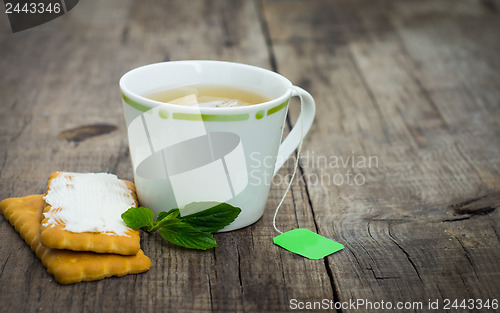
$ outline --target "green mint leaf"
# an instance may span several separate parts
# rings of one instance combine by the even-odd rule
[[[218,246],[213,236],[209,233],[203,232],[193,227],[188,224],[176,219],[173,219],[168,222],[164,224],[160,231],[160,235],[165,239],[175,244],[188,248],[205,250],[214,247]]]
[[[212,206],[202,211],[192,214],[180,217],[179,218],[184,222],[190,225],[200,231],[211,233],[219,230],[233,222],[242,210],[227,203],[207,202],[194,202],[180,208],[180,210],[191,210],[192,206],[201,207],[209,205]]]
[[[154,221],[154,212],[148,208],[142,207],[137,207],[135,208],[131,208],[124,212],[121,216],[127,226],[133,229],[137,229],[143,227],[149,228],[153,227]]]
[[[172,217],[178,218],[176,217],[178,217],[180,213],[179,214],[179,209],[175,208],[168,211],[164,211],[159,213],[157,219],[157,221],[161,221],[162,220],[166,217],[170,215],[174,215]]]
[[[159,217],[155,223],[155,225],[151,230],[151,231],[155,231],[161,228],[170,223],[175,222],[180,222],[180,218],[179,220],[176,216],[180,215],[178,214],[172,213],[174,214],[169,214],[165,216],[161,216],[163,217],[160,221]]]
[[[201,201],[197,202],[192,202],[179,207],[180,215],[185,216],[200,212],[214,207],[220,204],[221,204],[221,202],[211,201]]]
[[[235,220],[241,211],[241,209],[225,203],[213,202],[193,202],[182,207],[159,213],[155,222],[154,217],[154,212],[147,208],[143,207],[131,208],[122,214],[122,218],[128,227],[135,229],[146,227],[149,232],[160,230],[160,235],[165,239],[175,244],[188,248],[204,250],[218,246],[214,238],[211,233],[216,231],[226,226]],[[180,216],[181,212],[185,216]]]

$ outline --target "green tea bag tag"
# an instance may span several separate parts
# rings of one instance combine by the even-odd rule
[[[306,229],[300,228],[288,231],[273,238],[275,244],[294,253],[301,255],[310,259],[320,259],[326,256],[343,249],[343,245],[339,243]]]

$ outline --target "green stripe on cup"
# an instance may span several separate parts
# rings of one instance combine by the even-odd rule
[[[159,109],[159,114],[160,118],[164,119],[168,119],[169,115],[169,112],[166,110],[162,110],[164,109],[160,110]]]
[[[249,114],[218,115],[212,114],[183,113],[173,113],[173,119],[181,120],[204,121],[240,121],[249,119]],[[122,98],[125,103],[134,108],[142,112],[150,111],[151,107],[141,104],[133,100],[122,94]],[[283,103],[277,106],[272,108],[267,111],[267,116],[275,113],[281,110],[287,106],[289,99]],[[263,115],[260,110],[256,115],[256,119],[261,119]],[[160,117],[164,118],[168,118],[168,112]]]
[[[122,93],[122,98],[125,103],[126,103],[130,106],[140,111],[145,112],[150,110],[152,108],[139,103],[129,98],[123,94]]]
[[[263,110],[259,110],[256,114],[256,116],[255,114],[256,119],[262,119],[265,115],[265,111]]]
[[[172,116],[173,119],[181,120],[198,121],[241,121],[249,119],[249,114],[244,114],[222,115],[209,114],[187,113],[173,113]]]
[[[279,111],[287,106],[289,100],[288,100],[283,103],[279,105],[268,110],[267,113],[268,116],[275,113]]]

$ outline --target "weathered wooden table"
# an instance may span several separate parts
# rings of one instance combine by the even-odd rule
[[[317,102],[317,118],[304,144],[299,175],[277,218],[280,229],[306,228],[345,244],[345,249],[320,260],[308,260],[273,245],[272,215],[286,187],[286,179],[274,180],[264,216],[257,223],[242,230],[214,235],[220,246],[210,251],[192,251],[166,244],[159,236],[142,234],[142,247],[153,263],[148,273],[66,286],[57,284],[7,221],[0,217],[0,312],[172,312],[176,311],[279,312],[327,303],[337,312],[371,312],[369,304],[352,306],[364,301],[392,312],[429,312],[428,302],[437,303],[443,312],[448,298],[450,311],[477,311],[479,301],[500,299],[500,18],[498,1],[395,1],[300,1],[157,1],[109,0],[105,1],[81,1],[71,12],[49,23],[12,35],[4,12],[0,17],[0,199],[44,192],[48,175],[55,170],[116,173],[120,178],[133,179],[117,80],[127,71],[143,64],[180,59],[213,59],[247,63],[277,71],[311,92]],[[295,122],[299,108],[295,101],[289,110],[288,127]],[[471,309],[453,308],[453,300],[466,300]],[[279,179],[292,173],[292,161],[278,173]],[[407,307],[398,311],[397,302]]]

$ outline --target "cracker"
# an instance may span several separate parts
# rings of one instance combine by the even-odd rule
[[[79,233],[66,230],[65,225],[61,222],[57,224],[43,225],[49,220],[45,217],[42,221],[42,225],[40,230],[41,234],[41,241],[44,246],[56,249],[66,249],[76,251],[90,251],[100,253],[113,253],[125,255],[136,255],[140,248],[140,238],[138,230],[129,229],[126,233],[129,236],[121,236],[111,233],[106,234],[94,232],[83,232]],[[123,180],[132,193],[136,206],[137,200],[135,193],[135,187],[133,183]],[[55,172],[50,175],[48,182],[47,193],[50,188],[51,181],[63,172]],[[52,206],[45,204],[43,212],[45,213],[53,210]]]
[[[135,274],[145,272],[150,268],[151,261],[141,250],[135,255],[131,256],[127,256],[112,254],[102,254],[90,252],[80,252],[47,248],[41,244],[40,237],[40,222],[42,218],[42,209],[44,204],[43,195],[32,195],[27,197],[6,199],[0,202],[0,209],[6,218],[15,228],[47,269],[49,273],[53,275],[58,282],[62,284],[69,284],[84,281],[91,281],[113,276],[123,276],[129,274]]]

